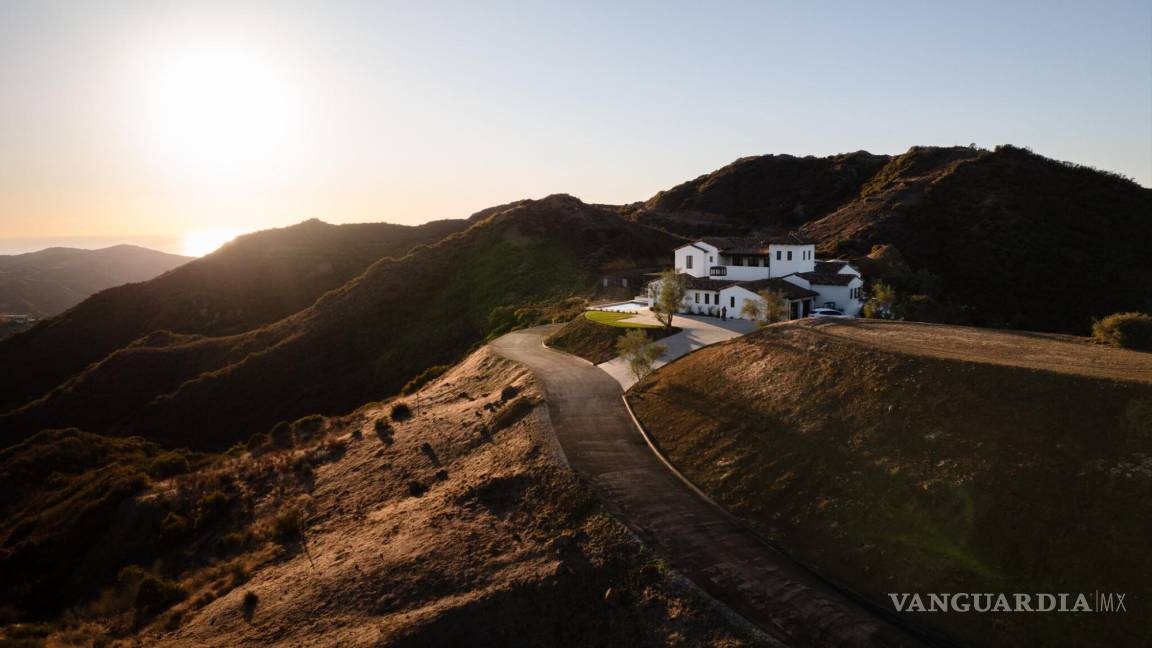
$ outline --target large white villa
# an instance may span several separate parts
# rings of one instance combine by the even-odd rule
[[[703,238],[677,248],[674,253],[674,266],[684,277],[688,289],[680,312],[694,314],[708,314],[739,318],[747,300],[760,300],[759,292],[767,289],[782,293],[790,306],[791,317],[795,319],[807,316],[815,308],[834,308],[849,316],[858,316],[864,303],[863,282],[859,271],[845,260],[816,260],[814,243],[794,233],[770,239],[728,238]],[[648,306],[652,305],[659,288],[659,279],[648,284]]]

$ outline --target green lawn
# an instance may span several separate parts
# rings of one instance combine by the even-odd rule
[[[627,320],[635,314],[631,313],[597,311],[586,311],[584,315],[590,321],[614,327],[627,328],[653,329],[662,327],[658,325],[629,321]]]

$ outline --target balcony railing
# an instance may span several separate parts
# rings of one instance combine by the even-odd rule
[[[709,268],[709,276],[727,276],[727,268],[724,266],[714,266]]]

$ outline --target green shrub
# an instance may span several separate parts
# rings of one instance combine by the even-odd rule
[[[298,438],[308,438],[313,436],[320,432],[324,425],[325,419],[323,416],[314,414],[298,419],[292,423],[292,429]]]
[[[1146,351],[1152,351],[1152,315],[1138,312],[1124,312],[1110,315],[1093,323],[1092,334],[1095,339],[1115,347]]]
[[[279,448],[288,448],[294,446],[294,437],[292,425],[285,421],[281,421],[274,426],[269,434],[270,440],[272,445]]]
[[[190,472],[190,466],[186,457],[182,454],[174,452],[167,452],[158,456],[150,463],[148,474],[154,478],[162,479],[178,475]]]
[[[259,601],[259,597],[255,592],[247,591],[244,595],[242,601],[242,607],[244,618],[250,621],[253,616]]]
[[[185,595],[183,588],[178,584],[172,581],[152,575],[146,575],[139,585],[134,604],[138,614],[148,617],[154,616],[182,600]]]
[[[266,447],[271,442],[268,433],[264,432],[259,432],[252,435],[246,444],[249,451],[252,452],[257,452]]]
[[[198,499],[197,508],[199,512],[197,521],[198,526],[218,520],[222,519],[233,502],[232,497],[220,491],[214,491]]]
[[[168,542],[176,541],[186,536],[190,529],[190,525],[187,519],[183,516],[175,512],[169,512],[161,522],[161,537],[163,541]]]
[[[393,404],[391,408],[390,415],[393,420],[399,421],[411,418],[412,412],[409,406],[404,402],[398,402]]]
[[[400,391],[400,395],[408,395],[417,391],[423,386],[444,374],[452,366],[448,365],[436,365],[426,369],[415,377],[408,381]]]
[[[239,552],[248,544],[249,538],[248,534],[239,532],[233,532],[225,534],[221,537],[218,546],[221,554],[227,555]]]
[[[282,512],[273,520],[272,529],[272,539],[280,544],[287,544],[299,538],[302,534],[303,522],[303,517],[299,509],[291,508]]]

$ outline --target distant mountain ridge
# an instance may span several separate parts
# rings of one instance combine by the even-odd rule
[[[170,254],[133,245],[117,245],[95,250],[61,247],[48,248],[36,252],[14,255],[0,255],[0,313],[14,313],[29,314],[40,318],[58,314],[79,303],[96,292],[118,285],[148,280],[191,261],[191,257]]]

